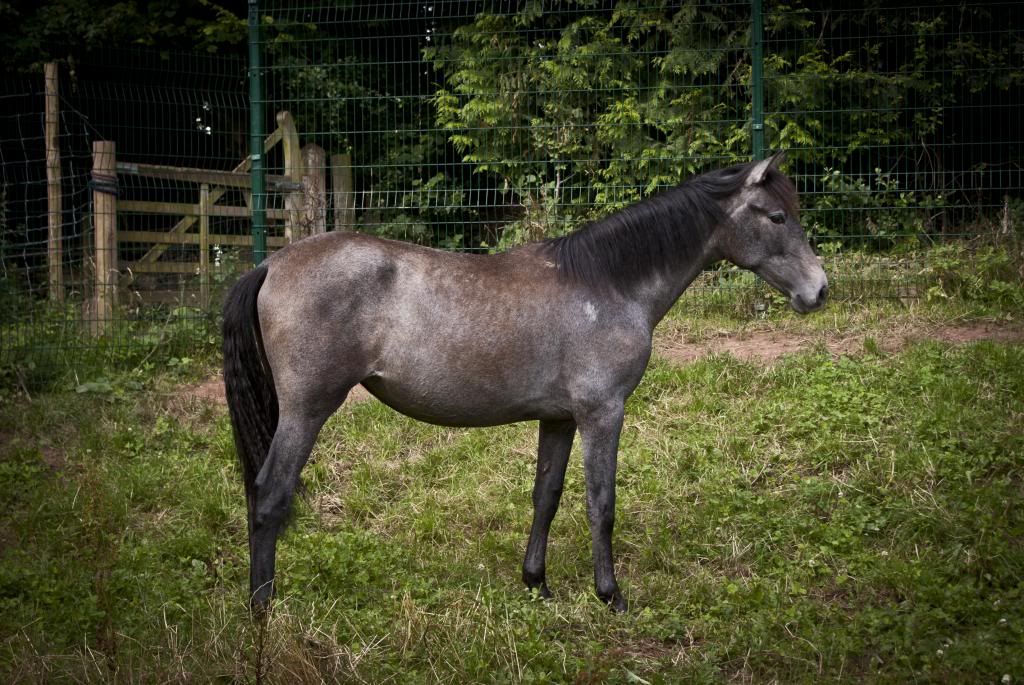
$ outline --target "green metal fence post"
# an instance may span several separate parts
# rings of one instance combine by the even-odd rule
[[[258,0],[248,0],[249,83],[250,133],[252,211],[252,256],[254,265],[260,264],[266,256],[266,204],[263,154],[264,122],[260,33]]]
[[[764,126],[764,93],[763,70],[763,33],[762,0],[751,0],[751,48],[752,70],[752,155],[754,160],[764,159],[765,155]]]

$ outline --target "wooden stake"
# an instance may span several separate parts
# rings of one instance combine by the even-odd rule
[[[116,147],[114,141],[94,141],[92,177],[94,187],[92,195],[93,203],[95,242],[95,299],[93,333],[101,336],[107,324],[113,320],[114,313],[118,270],[117,245]]]
[[[210,272],[209,265],[210,247],[209,243],[210,223],[210,188],[208,184],[202,184],[200,188],[199,214],[200,222],[199,242],[200,286],[201,305],[204,309],[209,306],[210,296]]]
[[[277,114],[277,123],[282,132],[282,150],[284,162],[284,175],[294,182],[301,184],[304,172],[301,152],[298,135],[292,115],[285,110]],[[293,242],[303,237],[302,217],[304,200],[302,190],[285,193],[284,206],[286,216],[284,233],[287,242]]]
[[[45,91],[45,114],[44,118],[46,157],[48,212],[48,237],[49,297],[55,302],[60,303],[64,301],[62,233],[62,186],[59,141],[59,78],[58,65],[52,62],[46,64],[44,69]]]
[[[355,222],[355,202],[350,153],[331,155],[332,193],[334,212],[334,230],[350,230],[354,228]]]
[[[304,198],[304,209],[303,226],[305,235],[312,235],[326,232],[326,180],[325,169],[326,155],[324,149],[315,143],[310,143],[302,148],[302,154],[304,173],[302,178]]]

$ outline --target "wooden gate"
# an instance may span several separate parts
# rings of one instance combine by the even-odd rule
[[[117,162],[114,142],[97,140],[93,147],[94,222],[96,251],[94,311],[89,318],[99,322],[111,320],[118,289],[131,288],[148,274],[196,275],[199,284],[197,306],[209,306],[211,279],[211,246],[252,247],[251,233],[218,233],[211,231],[211,217],[251,218],[251,158],[245,158],[231,171]],[[277,114],[277,128],[263,141],[264,156],[280,144],[283,173],[265,175],[267,192],[282,195],[279,207],[267,209],[267,246],[274,249],[309,235],[326,231],[328,202],[325,151],[313,142],[301,148],[293,117],[287,111]],[[334,221],[335,229],[350,228],[355,220],[350,155],[331,156]],[[177,202],[117,197],[118,182],[131,177],[167,180],[179,183],[181,189],[196,198],[196,202]],[[165,215],[179,218],[169,230],[134,230],[132,218],[145,215]],[[198,262],[164,258],[175,245],[197,245]],[[118,264],[118,256],[126,244],[149,246],[141,257]],[[153,301],[181,298],[178,291],[147,290],[140,297]],[[241,195],[245,204],[227,204],[226,199]]]

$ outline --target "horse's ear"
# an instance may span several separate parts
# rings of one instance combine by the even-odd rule
[[[758,162],[754,164],[748,176],[746,185],[761,185],[766,179],[770,168],[773,167],[777,168],[785,158],[785,150],[779,150],[767,159]]]

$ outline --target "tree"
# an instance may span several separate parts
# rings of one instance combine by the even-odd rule
[[[41,70],[41,65],[47,61],[63,60],[72,64],[85,53],[101,47],[138,45],[161,50],[198,50],[213,52],[228,49],[243,55],[246,35],[244,0],[227,0],[217,3],[207,0],[122,0],[114,3],[101,0],[16,0],[8,3],[0,1],[0,44],[4,44],[4,55],[0,63],[0,69],[9,73]]]
[[[523,217],[506,236],[508,242],[557,234],[701,170],[748,158],[750,151],[750,13],[747,4],[700,1],[637,3],[588,0],[571,0],[552,7],[538,1],[485,8],[470,22],[455,29],[449,43],[424,51],[445,80],[434,96],[438,124],[449,132],[449,140],[478,174],[488,175],[524,208]],[[1003,28],[1014,25],[1009,5],[951,2],[903,7],[874,0],[856,11],[812,10],[809,2],[770,3],[765,14],[767,139],[769,146],[790,149],[790,168],[807,190],[805,206],[859,211],[813,213],[810,227],[822,235],[877,237],[888,232],[936,231],[952,198],[966,206],[983,181],[954,173],[944,158],[951,144],[983,140],[1012,125],[1009,97],[1024,79],[1018,62],[1024,48],[1022,33]],[[977,145],[961,153],[979,169],[995,157],[1004,165],[1020,162],[1020,149],[1011,145],[998,149]],[[986,108],[983,115],[1000,123],[983,131],[965,121],[967,101]]]
[[[270,67],[267,87],[270,99],[287,102],[303,135],[332,152],[352,152],[354,180],[361,199],[360,230],[411,241],[454,248],[477,247],[482,239],[469,235],[469,229],[479,218],[479,213],[467,204],[460,164],[450,162],[454,157],[443,133],[434,124],[434,111],[429,102],[432,85],[429,72],[420,64],[421,50],[428,45],[436,23],[426,5],[412,4],[382,7],[379,16],[366,16],[365,7],[353,7],[347,2],[329,2],[331,20],[320,23],[308,21],[304,13],[283,8],[264,23],[264,34]],[[376,40],[364,40],[371,33]]]
[[[524,216],[505,237],[506,243],[561,233],[594,216],[635,201],[645,194],[716,163],[736,161],[744,155],[747,133],[735,120],[736,100],[749,22],[740,22],[735,6],[686,3],[680,8],[669,2],[600,4],[584,0],[560,4],[554,12],[533,1],[514,12],[481,13],[474,22],[456,29],[449,44],[424,51],[447,80],[434,96],[439,125],[450,131],[450,141],[479,174],[492,174],[501,188],[524,207]],[[699,88],[697,84],[714,82],[714,88]]]

